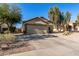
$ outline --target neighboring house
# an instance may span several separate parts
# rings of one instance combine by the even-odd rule
[[[52,31],[52,23],[43,17],[35,17],[35,18],[25,21],[23,21],[22,30],[25,32],[23,33],[30,34],[42,34],[51,33]]]
[[[75,25],[77,24],[70,21],[69,24],[69,31],[79,31],[79,26]]]
[[[78,27],[75,23],[76,27],[75,25],[75,31],[79,31],[79,25]]]
[[[71,20],[69,23],[68,30],[70,31],[74,31],[75,30],[74,25],[74,24]]]
[[[16,28],[15,31],[15,33],[22,33],[23,32],[21,28]]]

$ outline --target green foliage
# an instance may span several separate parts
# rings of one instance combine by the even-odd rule
[[[65,18],[64,23],[67,24],[70,22],[71,16],[70,12],[67,11],[65,15]]]
[[[58,7],[53,7],[55,8],[50,8],[48,14],[49,12],[49,18],[53,24],[53,26],[57,28],[57,26],[58,22],[60,18],[59,14],[60,16],[60,12]]]
[[[75,22],[78,27],[79,25],[79,13],[77,16],[77,20]]]
[[[63,24],[64,20],[64,13],[60,11],[58,7],[53,7],[55,8],[50,8],[48,14],[49,14],[49,18],[50,20],[53,24],[53,28],[56,28],[57,29],[61,27],[64,23]]]
[[[3,24],[4,23],[8,25],[8,29],[10,32],[10,27],[14,27],[12,26],[18,24],[16,23],[21,23],[21,17],[22,17],[20,9],[17,5],[13,4],[12,5],[10,4],[0,4],[0,24]]]
[[[70,21],[71,17],[71,16],[70,12],[67,11],[64,15],[64,13],[60,11],[58,7],[53,7],[55,8],[50,8],[48,14],[49,14],[49,18],[50,20],[53,24],[53,28],[58,29],[59,28],[63,28],[65,30],[63,31],[68,31],[68,25]],[[77,20],[77,22],[78,22],[78,21]]]
[[[68,31],[68,27],[71,17],[71,16],[70,12],[67,11],[64,17],[64,21],[63,22],[64,26],[64,30],[67,31]]]
[[[52,23],[56,24],[60,17],[60,11],[58,7],[53,7],[55,8],[50,8],[48,14],[49,12],[49,17],[52,22]]]
[[[16,27],[10,27],[10,32],[13,33],[15,32]]]
[[[4,35],[2,34],[0,34],[0,41],[4,40]]]

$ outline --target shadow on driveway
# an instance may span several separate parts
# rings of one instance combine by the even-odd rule
[[[14,35],[18,38],[15,39],[20,40],[29,40],[27,41],[32,40],[36,40],[48,38],[58,37],[58,36],[47,34],[37,35],[39,34],[32,34],[30,35]]]

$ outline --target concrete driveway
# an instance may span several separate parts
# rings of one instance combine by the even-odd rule
[[[75,56],[79,55],[79,33],[74,33],[68,36],[65,36],[60,33],[58,34],[44,35],[43,37],[43,35],[38,37],[39,38],[34,38],[33,36],[33,40],[30,40],[29,42],[35,49],[35,50],[21,53],[11,55],[14,56],[70,56],[74,55]],[[34,36],[36,37],[38,36]],[[27,39],[27,38],[26,37],[26,39]],[[32,39],[32,38],[31,37],[31,39]]]

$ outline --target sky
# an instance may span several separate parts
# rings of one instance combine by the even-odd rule
[[[60,11],[66,13],[68,10],[71,14],[71,21],[75,22],[74,21],[76,20],[77,16],[79,13],[79,4],[77,3],[18,3],[17,5],[20,7],[22,16],[22,21],[28,20],[35,17],[42,17],[40,16],[47,18],[48,20],[48,12],[49,8],[57,6],[58,8],[59,6]],[[17,26],[15,27],[20,28],[22,24],[17,24]]]

